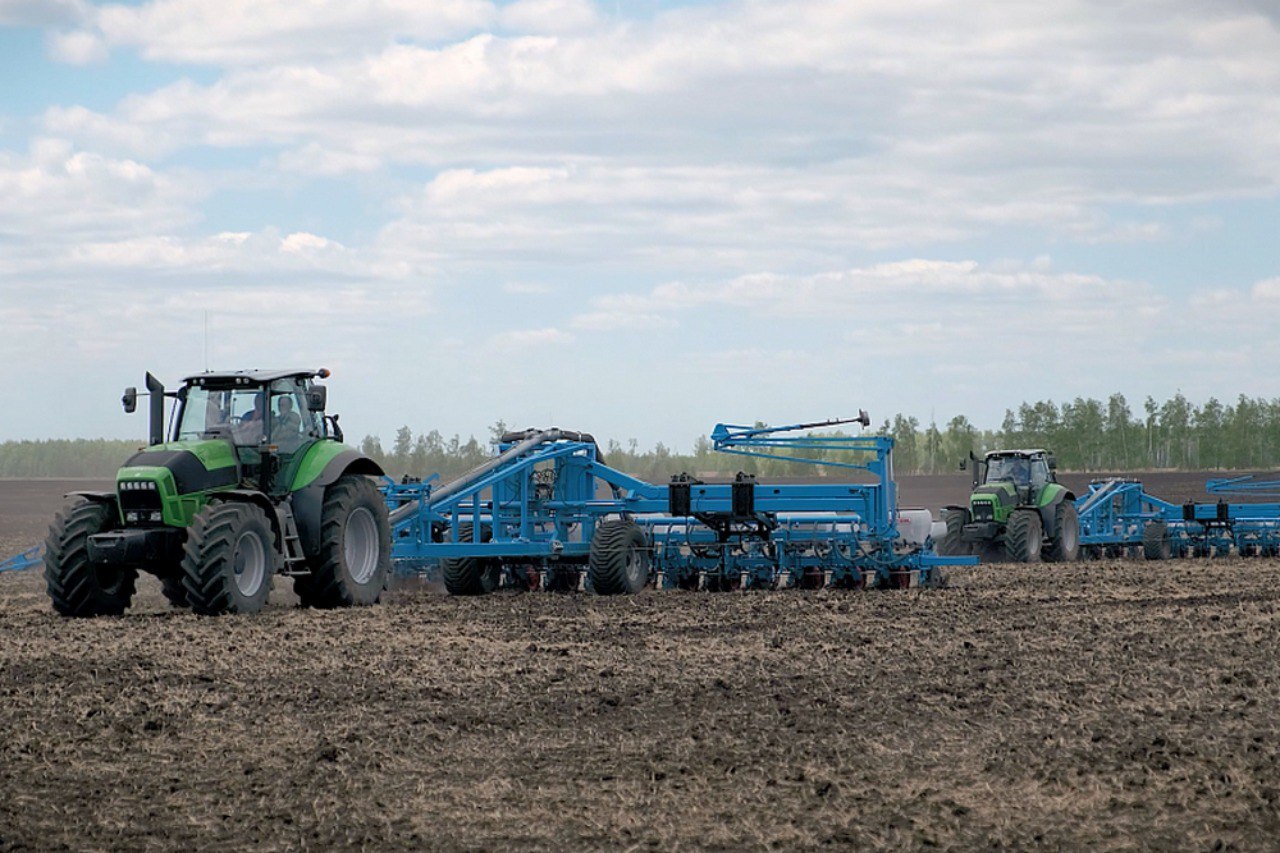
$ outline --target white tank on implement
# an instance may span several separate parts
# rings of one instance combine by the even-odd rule
[[[905,540],[912,545],[923,545],[930,536],[938,539],[931,511],[927,509],[907,509],[898,511],[898,529]],[[942,530],[945,534],[945,524]]]

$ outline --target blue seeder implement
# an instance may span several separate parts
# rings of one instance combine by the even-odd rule
[[[1081,530],[1081,545],[1086,554],[1116,556],[1139,552],[1148,559],[1194,556],[1227,556],[1234,550],[1239,556],[1280,556],[1280,503],[1173,503],[1146,493],[1140,481],[1125,479],[1111,479],[1091,482],[1088,493],[1077,501]],[[1280,481],[1257,481],[1252,476],[1207,481],[1206,490],[1212,494],[1247,494],[1253,496],[1280,496]]]
[[[800,460],[857,473],[861,482],[801,485],[766,485],[742,473],[731,483],[704,483],[685,474],[664,485],[650,484],[606,465],[592,436],[556,429],[506,434],[494,459],[448,484],[406,484],[388,488],[395,562],[411,572],[438,565],[447,589],[456,594],[480,594],[505,584],[565,591],[584,587],[600,594],[634,593],[650,582],[666,588],[725,590],[741,588],[908,587],[914,577],[921,586],[937,583],[942,565],[974,565],[974,557],[939,557],[933,550],[931,515],[926,511],[899,511],[892,467],[892,437],[812,434],[811,430],[869,421],[863,412],[859,418],[767,428],[718,425],[711,436],[715,450],[746,456]]]

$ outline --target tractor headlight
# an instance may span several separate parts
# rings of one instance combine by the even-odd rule
[[[163,513],[160,511],[154,511],[150,513],[149,518],[151,522],[163,522]]]
[[[139,513],[135,512],[128,512],[125,517],[127,522],[136,523],[139,519]]]

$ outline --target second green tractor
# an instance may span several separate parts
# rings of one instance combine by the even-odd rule
[[[1080,532],[1074,494],[1056,480],[1056,463],[1053,456],[1043,449],[992,451],[980,459],[972,456],[973,488],[968,507],[950,506],[943,512],[947,530],[940,549],[943,554],[974,555],[991,562],[1069,562],[1078,559]]]

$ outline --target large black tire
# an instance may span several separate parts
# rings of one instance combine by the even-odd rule
[[[183,575],[179,573],[161,577],[162,593],[171,606],[175,608],[189,608],[190,604],[183,581]]]
[[[1079,557],[1080,548],[1079,543],[1080,534],[1078,513],[1073,501],[1064,496],[1055,509],[1055,535],[1050,539],[1048,550],[1044,557],[1051,562],[1075,562]]]
[[[1010,562],[1025,563],[1040,563],[1043,540],[1043,525],[1038,511],[1031,509],[1019,509],[1012,512],[1005,531],[1005,547]]]
[[[639,592],[648,582],[650,570],[649,545],[642,529],[632,521],[624,520],[603,521],[597,526],[590,547],[588,567],[588,575],[595,593],[599,595],[633,594]]]
[[[497,589],[501,581],[502,569],[500,562],[473,557],[441,559],[441,571],[446,589],[453,596],[472,596],[488,594]],[[463,522],[459,527],[459,542],[471,542],[473,525]],[[481,528],[481,541],[489,541],[492,532],[486,527]]]
[[[943,519],[946,526],[946,533],[938,547],[938,554],[946,556],[969,556],[972,549],[963,539],[963,527],[969,523],[970,514],[968,510],[962,509],[946,509],[943,513]]]
[[[129,605],[136,588],[136,570],[92,563],[88,556],[88,536],[114,528],[115,522],[113,508],[106,504],[81,500],[67,505],[56,516],[50,527],[46,541],[44,560],[47,591],[56,612],[67,617],[90,617],[122,614]]]
[[[1153,521],[1146,524],[1143,531],[1143,553],[1146,560],[1169,560],[1172,555],[1172,544],[1168,534],[1167,523]]]
[[[366,477],[346,474],[327,487],[321,513],[319,550],[308,560],[312,575],[295,581],[295,590],[304,606],[326,609],[341,607],[372,605],[379,601],[391,572],[390,550],[391,536],[387,509],[380,493]]]
[[[263,607],[269,595],[278,558],[274,532],[264,511],[256,505],[242,502],[211,502],[197,512],[189,528],[181,566],[187,598],[194,612],[204,615],[219,615],[227,613],[255,613]]]

